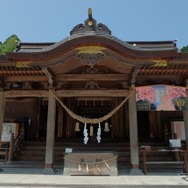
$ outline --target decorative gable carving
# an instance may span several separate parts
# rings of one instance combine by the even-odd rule
[[[92,10],[90,9],[88,9],[88,18],[89,19],[85,20],[84,24],[79,24],[74,27],[70,32],[71,35],[83,33],[92,31],[95,32],[104,34],[108,34],[111,35],[111,32],[109,28],[105,25],[101,23],[97,24],[96,20],[92,18]]]
[[[102,51],[106,49],[106,48],[99,46],[82,46],[84,47],[79,47],[75,50],[79,50],[78,51],[75,56],[81,61],[88,64],[88,66],[92,67],[100,60],[106,57],[108,55]]]

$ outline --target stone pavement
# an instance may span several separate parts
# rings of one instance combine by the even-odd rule
[[[9,168],[1,168],[4,170],[0,174],[0,187],[8,188],[10,187],[23,188],[28,187],[35,188],[33,187],[42,188],[50,187],[73,188],[97,188],[95,187],[107,188],[132,187],[130,188],[139,187],[153,187],[151,188],[160,187],[188,187],[188,177],[185,175],[179,174],[178,170],[172,172],[168,171],[164,172],[150,172],[146,175],[140,175],[134,176],[128,174],[128,170],[119,170],[119,176],[63,176],[63,169],[56,169],[56,172],[53,174],[46,174],[42,168],[21,168],[11,167]]]

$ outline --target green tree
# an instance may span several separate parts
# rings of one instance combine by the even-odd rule
[[[10,36],[10,37],[6,39],[4,43],[0,42],[0,54],[4,54],[8,52],[12,52],[16,49],[17,43],[21,40],[15,35],[14,35]]]
[[[181,48],[180,51],[186,53],[188,53],[188,46],[185,46]]]

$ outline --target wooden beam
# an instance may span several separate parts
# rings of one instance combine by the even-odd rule
[[[4,79],[4,81],[9,82],[16,82],[14,81],[19,82],[29,81],[38,82],[48,82],[48,78],[45,76],[6,76]]]
[[[7,90],[9,91],[5,91],[5,97],[8,98],[13,97],[11,98],[20,97],[48,97],[48,90],[24,90],[26,91],[22,90]]]
[[[61,75],[55,76],[55,79],[53,80],[60,81],[86,81],[90,80],[97,81],[97,80],[104,81],[113,81],[124,80],[128,80],[130,77],[130,75],[122,74],[63,74],[65,75]]]
[[[157,83],[161,82],[169,80],[169,81],[174,82],[181,82],[185,80],[186,78],[186,76],[184,75],[137,75],[136,78],[136,82],[140,83],[146,81],[151,80],[149,81],[159,82]]]
[[[63,97],[126,97],[128,95],[129,91],[127,90],[109,90],[103,89],[105,90],[58,90],[56,91],[56,95]]]
[[[71,81],[86,81],[90,80],[97,81],[108,81],[129,80],[130,76],[131,75],[121,74],[63,74],[65,75],[60,75],[54,76],[54,81],[62,81],[66,82]],[[48,82],[48,78],[45,76],[6,76],[4,79],[4,81],[9,82],[15,82],[15,80],[18,82],[30,81],[41,82]]]
[[[57,96],[62,97],[125,97],[128,95],[129,91],[127,90],[57,90],[56,93]],[[8,90],[10,91],[5,91],[5,97],[7,98],[24,97],[48,97],[48,90],[24,90],[26,91],[20,90]]]

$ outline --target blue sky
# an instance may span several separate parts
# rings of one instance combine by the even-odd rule
[[[80,23],[84,23],[87,18],[88,8],[92,8],[93,16],[97,21],[98,23],[102,23],[109,27],[113,35],[124,41],[154,41],[173,40],[177,40],[177,47],[179,48],[188,45],[188,25],[187,21],[188,11],[188,0],[29,0],[0,0],[0,41],[4,42],[10,35],[15,34],[20,38],[22,42],[57,42],[70,35],[69,33],[74,26]]]

